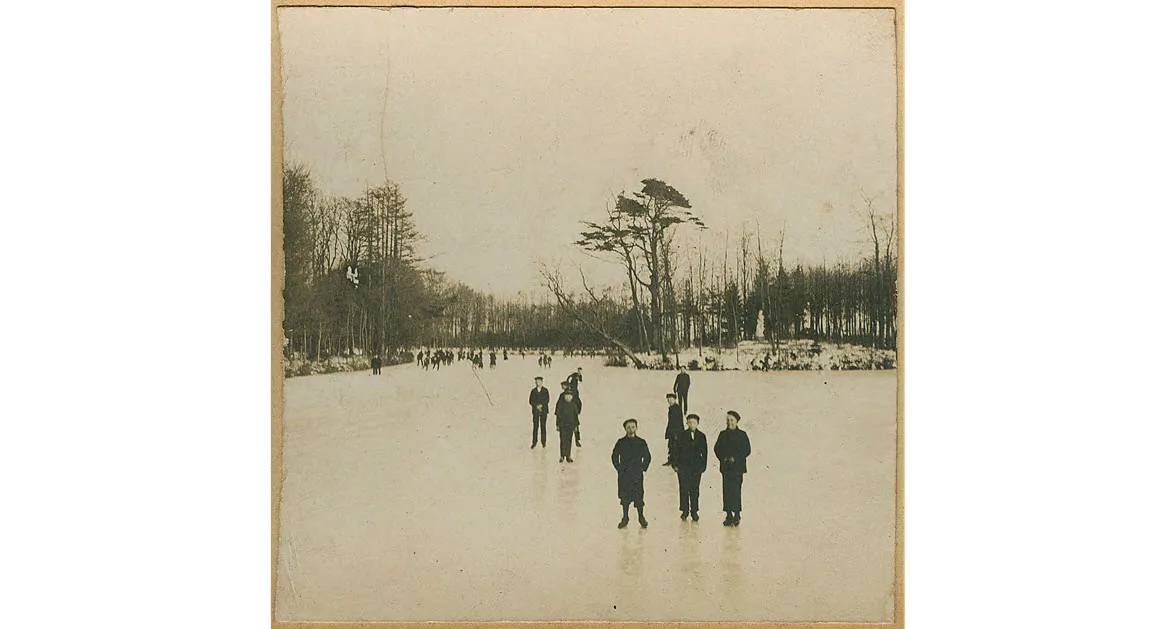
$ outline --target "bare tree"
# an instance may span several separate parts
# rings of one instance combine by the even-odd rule
[[[588,284],[581,269],[580,276],[586,301],[579,300],[566,289],[563,278],[557,267],[551,268],[541,265],[539,270],[545,286],[555,298],[560,309],[569,316],[622,352],[639,368],[646,368],[646,364],[635,353],[631,348],[612,332],[613,327],[607,319],[607,314],[610,310],[609,305]]]
[[[617,199],[615,207],[608,210],[608,219],[606,223],[600,224],[588,221],[582,223],[589,230],[581,233],[581,238],[575,243],[588,251],[613,253],[625,267],[631,299],[632,308],[640,341],[640,348],[646,351],[649,347],[647,328],[639,295],[639,286],[650,290],[650,283],[641,280],[637,272],[636,247],[638,231],[635,224],[634,218],[624,213]],[[623,198],[623,194],[619,193],[619,199]]]
[[[889,281],[888,274],[893,271],[892,250],[896,235],[895,213],[882,213],[875,206],[876,196],[860,190],[864,207],[862,212],[873,249],[873,290],[874,302],[871,306],[870,333],[875,342],[881,345],[888,345],[893,332],[893,304],[889,303],[892,296],[886,294],[884,287]]]
[[[666,301],[674,299],[674,288],[671,276],[670,248],[674,234],[673,226],[686,223],[705,228],[704,224],[690,212],[691,203],[673,187],[658,179],[644,179],[641,191],[628,196],[624,194],[618,195],[612,219],[605,224],[584,223],[590,230],[582,233],[582,239],[577,243],[584,248],[601,251],[623,251],[626,242],[624,259],[644,262],[647,278],[645,283],[635,273],[636,263],[630,262],[630,275],[648,290],[650,298],[650,316],[653,340],[663,358],[667,359],[668,343]],[[669,314],[674,315],[673,302]]]

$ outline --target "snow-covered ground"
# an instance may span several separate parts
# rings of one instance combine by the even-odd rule
[[[767,356],[769,370],[803,370],[820,371],[894,369],[897,365],[896,351],[889,349],[879,349],[856,345],[831,343],[799,339],[781,340],[776,348],[768,341],[742,341],[736,347],[726,347],[721,352],[715,347],[694,347],[681,350],[678,356],[679,363],[695,369],[694,361],[699,369],[708,370],[715,369],[716,362],[722,370],[754,370],[761,367],[763,358]],[[650,366],[659,367],[662,358],[653,352],[639,356]],[[668,356],[669,367],[673,368],[675,364],[675,355]],[[621,363],[625,360],[618,356],[617,361]]]
[[[679,521],[675,473],[659,465],[665,458],[666,391],[671,388],[673,373],[604,367],[602,357],[558,357],[548,371],[517,355],[475,375],[465,362],[428,373],[412,364],[386,368],[380,377],[363,372],[298,377],[285,380],[284,463],[276,617],[288,621],[427,620],[886,621],[893,615],[896,371],[693,372],[689,411],[702,415],[701,427],[713,445],[727,408],[739,410],[753,447],[745,479],[743,521],[739,528],[722,527],[721,477],[713,460],[702,480],[699,523]],[[547,448],[531,449],[531,414],[526,400],[534,375],[543,374],[554,399],[563,378],[578,365],[584,366],[582,448],[573,450],[574,464],[560,465],[552,415]],[[626,417],[636,417],[656,459],[645,479],[649,528],[616,529],[620,514],[610,452]]]

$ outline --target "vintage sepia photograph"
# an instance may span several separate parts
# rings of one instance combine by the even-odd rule
[[[900,54],[898,5],[848,8],[707,8],[277,7],[273,33],[277,259],[273,275],[283,301],[275,315],[273,453],[273,611],[279,622],[552,621],[895,622],[901,593],[900,425],[901,348]]]

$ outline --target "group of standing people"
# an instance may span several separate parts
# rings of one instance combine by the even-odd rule
[[[454,351],[439,349],[433,352],[430,350],[422,350],[416,355],[417,364],[425,370],[433,369],[437,370],[443,365],[449,365],[453,364],[458,355]]]
[[[561,383],[562,391],[555,405],[556,426],[560,439],[560,462],[574,462],[571,456],[571,443],[574,438],[575,447],[581,447],[580,423],[579,419],[582,409],[582,403],[579,393],[579,385],[582,381],[582,367],[580,367]],[[543,384],[543,377],[538,375],[528,398],[533,414],[532,450],[541,443],[546,449],[546,434],[547,417],[550,410],[550,392]]]
[[[486,352],[474,349],[469,350],[421,349],[416,356],[416,364],[426,370],[438,369],[443,365],[451,365],[457,360],[466,361],[477,368],[482,369],[486,367],[495,368],[498,358],[497,353],[493,348]],[[373,374],[379,374],[383,362],[377,357],[372,359]],[[507,361],[510,356],[508,349],[502,349],[502,361]],[[521,357],[525,357],[525,352],[520,350]]]
[[[667,459],[664,464],[677,473],[679,488],[679,508],[683,521],[689,517],[694,521],[699,521],[699,489],[702,475],[708,467],[708,444],[706,434],[698,429],[700,418],[697,414],[685,414],[686,388],[667,394],[668,418],[664,436],[667,442]],[[741,521],[741,497],[742,479],[747,470],[746,460],[751,454],[749,436],[737,426],[742,416],[733,410],[726,413],[726,429],[720,432],[714,446],[714,453],[720,464],[720,472],[723,478],[723,508],[726,515],[724,526],[738,526]],[[677,377],[676,388],[681,384]],[[687,375],[681,372],[679,379]]]
[[[682,367],[674,383],[673,392],[667,393],[668,419],[665,434],[668,450],[666,465],[677,473],[679,488],[679,509],[682,520],[699,521],[699,498],[701,478],[708,466],[709,451],[707,437],[699,428],[700,417],[696,414],[685,414],[691,378]],[[623,513],[618,528],[625,528],[630,522],[630,506],[635,505],[640,526],[647,529],[648,523],[644,515],[644,477],[653,459],[646,441],[637,435],[638,421],[632,418],[623,423],[625,434],[615,443],[611,458],[618,477],[617,491]],[[741,521],[741,495],[743,475],[747,472],[746,460],[751,454],[749,436],[737,426],[741,420],[740,414],[733,410],[726,412],[726,428],[719,433],[713,448],[723,479],[722,485],[723,507],[726,514],[723,526],[738,526]],[[563,390],[555,405],[556,427],[560,435],[560,462],[571,462],[571,439],[580,448],[579,416],[583,407],[578,393],[583,377],[581,367],[562,382]],[[543,384],[543,377],[538,375],[528,398],[533,414],[532,449],[541,443],[546,448],[546,427],[551,394]]]

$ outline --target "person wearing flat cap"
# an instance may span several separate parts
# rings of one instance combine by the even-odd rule
[[[574,434],[575,444],[577,448],[581,448],[580,422],[578,420],[578,415],[581,415],[582,406],[579,389],[579,386],[583,379],[582,370],[581,366],[576,369],[578,370],[570,375],[565,382],[572,392],[577,407],[577,417],[575,432]]]
[[[560,462],[573,462],[570,455],[572,438],[578,422],[577,406],[570,389],[565,387],[555,406],[556,426],[560,439]]]
[[[546,448],[546,423],[549,410],[550,398],[548,389],[543,386],[543,377],[537,376],[534,380],[536,385],[530,390],[529,403],[532,409],[533,423],[532,450],[541,442],[543,447]]]
[[[738,412],[731,410],[726,415],[727,428],[719,433],[714,446],[714,453],[720,464],[720,471],[722,476],[723,508],[727,516],[723,523],[724,526],[738,526],[741,520],[741,492],[743,476],[747,471],[746,459],[752,453],[748,435],[737,426],[741,418]]]
[[[643,475],[647,470],[651,462],[651,454],[646,441],[637,436],[637,420],[628,418],[623,424],[625,435],[616,442],[612,454],[612,463],[618,474],[618,494],[624,515],[617,528],[625,528],[629,522],[629,505],[634,504],[637,510],[639,523],[642,528],[647,528],[648,523],[644,516],[644,498]]]
[[[708,448],[706,435],[698,429],[700,417],[696,414],[689,414],[686,421],[687,429],[673,441],[675,448],[671,466],[678,475],[681,519],[685,520],[690,516],[694,522],[699,520],[699,493],[701,477],[707,468]]]

